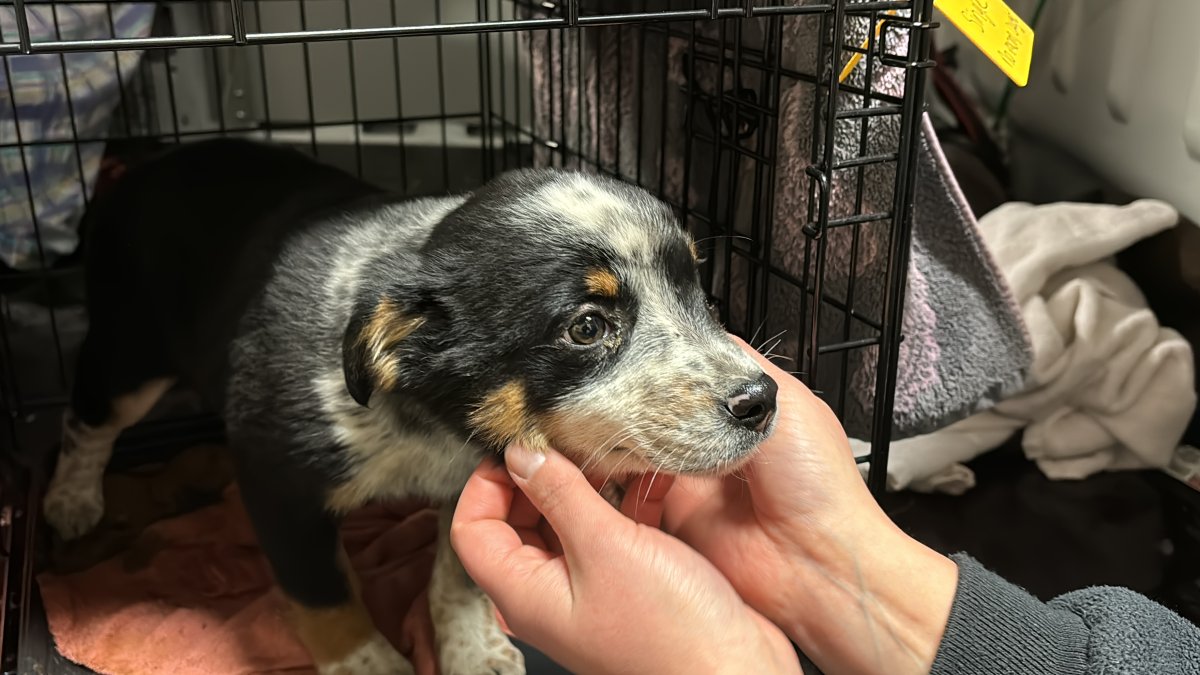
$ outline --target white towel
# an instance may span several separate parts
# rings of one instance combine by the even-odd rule
[[[1034,346],[1034,363],[1022,392],[996,404],[993,408],[935,432],[893,443],[888,466],[888,487],[959,494],[974,485],[974,476],[962,463],[998,446],[1023,427],[1023,450],[1050,479],[1079,479],[1104,470],[1167,467],[1196,406],[1192,350],[1186,340],[1174,330],[1160,326],[1136,285],[1108,259],[1139,240],[1176,225],[1177,211],[1163,202],[1144,200],[1124,206],[1064,203],[1038,206],[1012,202],[981,218],[979,227],[1021,309]],[[856,453],[867,451],[866,443],[852,440]]]

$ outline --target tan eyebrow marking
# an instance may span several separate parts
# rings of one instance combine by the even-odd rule
[[[613,298],[618,296],[620,286],[620,282],[616,276],[611,270],[596,268],[589,271],[585,277],[585,286],[590,294]]]

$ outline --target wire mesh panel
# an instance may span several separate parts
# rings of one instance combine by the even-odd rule
[[[142,157],[165,145],[226,135],[286,144],[407,196],[470,190],[501,171],[522,166],[553,166],[603,172],[646,187],[674,206],[701,246],[703,279],[727,324],[810,384],[833,407],[852,435],[872,441],[870,485],[883,488],[908,250],[914,160],[928,45],[930,0],[568,0],[229,0],[208,2],[14,1],[0,6],[0,277],[0,392],[7,421],[7,500],[30,487],[27,471],[56,444],[76,351],[86,328],[77,225],[89,202]],[[123,450],[154,449],[219,434],[221,425],[183,392],[125,437]]]

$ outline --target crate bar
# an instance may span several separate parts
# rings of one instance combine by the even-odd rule
[[[230,8],[230,15],[234,38],[236,44],[241,45],[247,44],[246,38],[247,34],[244,9],[243,0],[229,0]]]
[[[477,69],[479,77],[479,107],[481,179],[486,181],[491,177],[494,170],[494,161],[491,155],[494,143],[492,125],[491,103],[493,79],[490,64],[491,40],[483,34],[477,34],[476,39],[477,53]],[[476,0],[476,16],[479,21],[488,21],[488,0]]]
[[[622,55],[624,51],[624,26],[618,26],[616,32],[616,101],[622,101],[622,83],[624,79],[624,66],[622,62]],[[621,149],[621,123],[620,116],[618,111],[614,134],[614,144],[615,148],[614,157],[614,165],[615,173],[618,178],[625,178],[622,174]]]
[[[393,84],[395,88],[396,119],[403,120],[403,105],[401,65],[398,39],[391,40],[393,65],[395,80]],[[400,151],[398,155],[401,188],[404,195],[408,195],[407,150],[405,139],[405,129],[403,121],[396,123],[398,147]],[[390,16],[393,23],[397,22],[396,0],[388,0]]]
[[[645,85],[646,41],[647,29],[636,29],[637,41],[637,58],[633,65],[636,69],[635,78],[635,107],[637,114],[635,129],[635,141],[634,182],[641,187],[647,187],[643,177],[644,140],[644,129],[646,122]],[[645,0],[642,0],[642,7],[645,8]]]
[[[9,48],[7,51],[18,51],[24,54],[32,54],[32,45],[26,10],[24,6],[24,0],[14,0],[14,10],[18,33],[18,44],[0,45]]]
[[[736,143],[725,144],[720,141],[728,135],[723,131],[722,119],[726,110],[726,90],[724,81],[729,50],[728,32],[729,24],[721,23],[718,37],[722,48],[720,52],[713,97],[716,103],[717,116],[712,122],[716,139],[715,156],[711,178],[709,213],[716,215],[720,201],[718,186],[721,180],[721,170],[727,157],[731,172],[736,173],[740,163],[736,152],[727,154],[721,150],[737,149]],[[724,248],[724,277],[722,287],[721,309],[723,321],[728,322],[735,276],[733,261],[734,246],[731,238]],[[727,181],[731,188],[724,204],[723,233],[730,237],[737,237],[736,208],[737,181]],[[729,135],[736,140],[737,134],[736,106]],[[740,63],[740,56],[734,65],[734,86],[736,89],[736,70]],[[741,26],[734,26],[735,34],[741,35]],[[695,70],[690,80],[696,81]],[[688,194],[680,197],[687,201]]]
[[[441,163],[443,183],[443,187],[446,191],[450,191],[450,164],[448,142],[448,133],[446,115],[446,89],[444,41],[440,35],[435,38],[436,50],[437,91],[438,111],[441,145]],[[440,25],[442,18],[442,8],[443,0],[434,0],[434,21]]]
[[[308,43],[303,43],[301,47],[305,87],[306,107],[310,129],[310,150],[313,158],[319,160],[319,151],[318,147],[315,108],[311,62],[311,53]],[[299,20],[302,30],[307,30],[307,15],[305,2],[301,1],[298,5]]]
[[[752,16],[791,14],[806,14],[819,12],[830,11],[834,5],[830,2],[825,2],[795,6],[786,5],[770,6],[754,6]],[[870,11],[891,9],[895,10],[910,9],[913,5],[913,0],[873,0],[869,2],[855,2],[847,6],[847,14],[862,14]],[[71,0],[70,4],[86,5],[105,4],[120,4],[128,0]],[[739,17],[746,17],[744,6],[739,8],[731,8]],[[527,1],[517,0],[512,4],[528,6],[534,4]],[[51,4],[46,0],[37,0],[38,4]],[[705,9],[706,14],[710,11]]]
[[[476,33],[561,28],[567,27],[567,20],[559,18],[512,20],[509,21],[471,22],[451,24],[412,26],[377,27],[346,29],[333,29],[264,33],[252,33],[247,36],[248,43],[278,44],[292,42],[306,42],[399,37],[439,36]]]
[[[880,105],[864,108],[854,108],[841,111],[837,114],[836,119],[841,120],[896,115],[901,114],[903,110],[900,105]]]
[[[836,117],[839,107],[839,89],[838,66],[845,41],[844,37],[846,28],[845,3],[839,3],[832,16],[833,32],[830,48],[830,65],[828,69],[828,79],[824,86],[828,98],[824,101],[822,153],[818,166],[811,166],[807,170],[817,188],[817,220],[812,229],[804,231],[812,245],[816,246],[813,286],[813,297],[822,297],[826,273],[827,239],[826,235],[832,197],[831,179],[835,163],[836,137]],[[815,306],[809,321],[808,346],[809,357],[808,372],[814,384],[818,383],[819,349],[819,338],[821,322],[820,306]],[[814,112],[820,111],[820,106],[815,106]]]
[[[259,126],[267,130],[267,141],[273,141],[274,139],[270,131],[272,124],[269,87],[265,84],[267,81],[267,72],[265,50],[261,45],[257,46],[258,60],[259,83],[264,83],[262,95],[263,111],[263,121]],[[255,12],[255,25],[262,27],[262,18],[260,5],[257,1],[254,6]]]
[[[888,327],[882,331],[877,361],[868,486],[874,494],[882,494],[885,490],[900,346],[903,324],[902,319],[912,232],[916,180],[917,138],[921,128],[927,70],[935,64],[930,59],[930,29],[938,25],[932,22],[932,0],[917,0],[914,4],[911,18],[905,84],[899,155],[901,161],[897,164],[893,210],[897,215],[888,251],[887,277],[883,311],[883,325]]]
[[[40,218],[36,206],[36,198],[32,181],[28,154],[22,146],[19,150],[21,168],[24,178],[24,185],[30,210],[39,271],[48,268],[46,251]],[[47,307],[50,328],[55,347],[55,353],[60,379],[60,389],[67,389],[66,366],[61,347],[61,333],[59,329],[56,311],[53,306]],[[22,145],[25,140],[23,130],[21,107],[13,100],[12,112],[13,126],[17,143]],[[12,64],[9,59],[3,59],[3,72],[7,82],[13,82]],[[13,390],[17,392],[18,411],[20,408],[19,382],[15,373],[10,373]],[[7,332],[8,317],[0,317]],[[76,154],[78,159],[78,146],[76,146]],[[5,312],[8,306],[4,305]]]
[[[233,35],[211,35],[134,38],[125,38],[106,40],[52,41],[39,42],[31,45],[29,51],[22,51],[20,45],[12,43],[0,44],[0,55],[19,54],[31,54],[109,50],[117,51],[151,49],[172,49],[177,48],[231,46],[236,45]]]
[[[578,16],[573,24],[568,17],[556,18],[506,20],[435,25],[401,26],[245,33],[243,0],[230,0],[231,12],[238,12],[234,19],[234,33],[187,36],[169,36],[99,40],[62,40],[31,42],[24,8],[25,0],[14,0],[20,43],[0,44],[0,54],[30,54],[108,50],[130,50],[233,46],[247,44],[280,44],[298,42],[369,39],[519,31],[620,24],[668,23],[682,21],[711,20],[710,9],[678,10],[586,16]],[[772,6],[752,7],[750,17],[814,14],[827,12],[834,7],[828,4],[799,6]],[[880,1],[853,5],[855,13],[876,9],[908,8],[909,2]],[[740,7],[718,9],[718,19],[745,19],[747,10]]]
[[[229,129],[223,135],[233,137],[268,137],[272,134],[283,132],[307,132],[312,128],[322,129],[360,125],[364,127],[402,125],[409,122],[437,121],[442,119],[451,120],[462,120],[476,117],[475,113],[454,113],[441,116],[435,114],[404,117],[373,118],[356,120],[344,119],[312,123],[301,122],[265,124],[255,127]],[[189,131],[180,131],[156,133],[141,133],[130,135],[91,136],[79,138],[79,144],[100,143],[115,141],[144,140],[165,141],[222,134],[219,129],[209,128]],[[43,140],[10,141],[0,143],[0,149],[61,145],[65,142],[57,139]],[[8,278],[17,273],[0,273],[0,280]],[[397,142],[397,147],[401,147],[404,143]],[[374,138],[375,132],[368,132]]]
[[[861,224],[855,223],[851,230],[851,251],[846,292],[846,303],[849,309],[853,310],[858,273],[859,249],[861,241]],[[867,54],[863,84],[864,91],[872,91],[874,84],[874,72],[876,61],[872,56],[876,46],[876,35],[872,27],[878,24],[878,14],[872,14],[867,25]],[[850,365],[848,355],[842,355],[839,380],[843,385],[839,388],[837,412],[838,416],[844,416],[849,389],[846,385]],[[857,173],[854,213],[862,215],[866,175],[865,166],[859,166]],[[866,154],[869,137],[870,119],[863,118],[855,121],[859,128],[859,140],[857,153],[861,156]],[[842,341],[846,343],[851,340],[852,325],[848,311],[843,321]],[[870,109],[872,101],[869,96],[862,96],[861,109]]]
[[[127,136],[133,133],[126,95],[126,81],[124,73],[121,72],[121,67],[118,52],[112,52],[113,61],[117,74],[118,93],[120,100],[119,105]],[[108,5],[105,9],[110,33],[110,37],[117,37],[116,25],[112,6]]]
[[[775,197],[778,186],[776,171],[780,135],[778,115],[763,118],[763,129],[759,134],[760,148],[768,148],[772,159],[766,164],[765,189],[765,203],[754,223],[762,243],[760,248],[763,264],[752,281],[758,282],[757,302],[747,309],[747,317],[753,325],[766,325],[768,315],[767,308],[771,298],[770,292],[772,256],[775,245],[774,241],[776,212]],[[784,48],[783,27],[785,19],[777,17],[767,20],[769,30],[764,31],[764,58],[771,67],[768,71],[761,73],[765,91],[763,99],[779,106],[782,93],[781,73]]]
[[[246,34],[246,44],[279,44],[321,41],[406,37],[548,29],[565,27],[566,23],[564,19],[531,19],[527,20],[466,23],[442,25],[402,26],[349,29],[305,30]],[[83,52],[101,50],[129,50],[235,46],[238,44],[233,34],[209,34],[192,36],[173,36],[100,40],[47,41],[31,44],[28,53]],[[13,43],[0,44],[0,55],[21,53],[21,45]]]
[[[876,91],[868,91],[861,87],[847,83],[840,83],[839,91],[850,94],[867,96],[871,101],[882,104],[871,108],[887,109],[883,114],[901,114],[903,98]],[[779,66],[780,74],[790,79],[821,86],[825,81],[810,73],[806,73],[795,69]],[[746,48],[747,55],[743,55],[743,63],[761,72],[773,70],[774,66],[763,61],[749,58],[750,55],[765,58],[754,49]],[[648,23],[642,30],[655,32],[682,39],[688,39],[688,33],[682,30],[672,29],[656,23]],[[700,45],[718,50],[722,47],[718,41],[698,35],[695,40]],[[702,52],[690,56],[692,58],[710,63],[717,63],[718,57],[713,54]],[[859,108],[852,108],[839,112],[849,117],[861,115]]]
[[[854,340],[846,340],[836,343],[820,346],[817,351],[821,354],[830,354],[852,350],[879,344],[880,340],[878,336],[871,337]]]
[[[359,119],[359,93],[357,84],[356,63],[357,59],[356,46],[353,42],[345,42],[348,62],[351,114],[354,119]],[[353,127],[354,143],[355,165],[358,178],[363,179],[363,162],[361,136],[361,125],[356,123]],[[352,5],[348,1],[343,4],[344,17],[347,27],[353,27]],[[232,0],[240,4],[240,0]]]
[[[867,165],[887,163],[895,162],[898,157],[898,153],[886,153],[886,154],[862,156],[833,163],[833,170],[840,170]]]

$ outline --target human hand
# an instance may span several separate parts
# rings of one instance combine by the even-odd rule
[[[783,629],[825,673],[927,673],[936,655],[957,586],[957,568],[952,561],[911,539],[894,525],[872,497],[854,463],[845,433],[832,411],[803,384],[765,359],[741,340],[734,338],[779,385],[776,430],[739,474],[722,478],[679,478],[663,502],[663,527],[707,557],[729,580],[745,601]]]
[[[509,631],[575,673],[800,673],[798,659],[786,635],[743,602],[725,578],[701,555],[658,528],[663,500],[671,479],[644,477],[629,489],[619,512],[604,500],[574,464],[553,450],[543,455],[512,447],[506,453],[507,469],[489,457],[472,474],[460,498],[451,529],[451,541],[466,570],[492,599]]]

